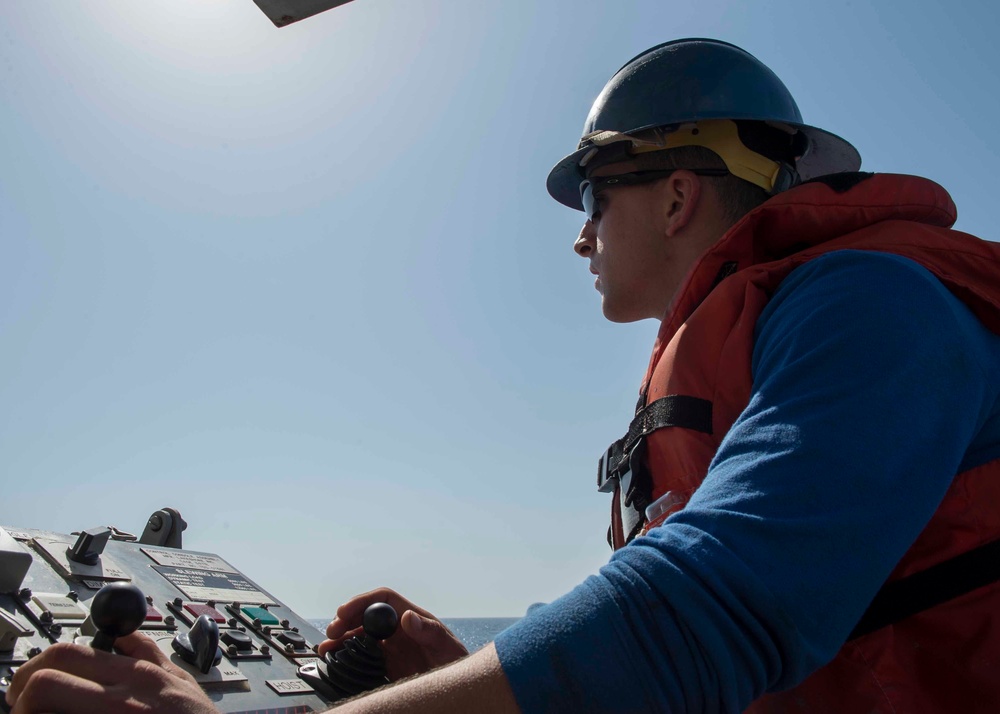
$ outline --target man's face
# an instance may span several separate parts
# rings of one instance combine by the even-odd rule
[[[688,239],[667,235],[668,217],[672,201],[667,180],[648,184],[610,187],[600,192],[597,197],[601,214],[592,221],[587,221],[574,245],[574,251],[590,261],[590,269],[597,277],[594,287],[602,294],[602,311],[606,318],[614,322],[630,322],[648,318],[662,319],[672,298],[701,249],[693,254]],[[593,177],[605,177],[636,170],[628,162],[602,167],[594,171]]]

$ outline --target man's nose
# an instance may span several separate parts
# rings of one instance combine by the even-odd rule
[[[586,221],[573,245],[574,251],[580,256],[586,258],[593,252],[596,235],[596,231],[592,222]]]

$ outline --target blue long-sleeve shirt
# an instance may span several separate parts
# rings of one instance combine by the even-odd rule
[[[933,514],[956,473],[1000,457],[1000,337],[991,333],[925,269],[900,256],[843,250],[820,257],[793,271],[782,283],[757,322],[753,355],[753,390],[750,403],[724,439],[704,481],[686,507],[650,533],[615,553],[605,567],[566,595],[498,635],[495,649],[523,712],[739,712],[766,691],[791,687],[833,658],[883,582]]]

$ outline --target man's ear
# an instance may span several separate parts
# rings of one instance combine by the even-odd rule
[[[666,235],[671,238],[682,231],[693,219],[697,208],[702,197],[702,182],[699,176],[690,171],[684,170],[677,170],[664,181],[664,199],[663,206],[666,229]]]

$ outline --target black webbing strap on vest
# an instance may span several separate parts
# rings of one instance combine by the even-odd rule
[[[599,459],[598,480],[598,490],[604,492],[612,491],[615,485],[611,482],[628,470],[631,453],[641,439],[656,430],[667,427],[679,427],[691,429],[708,434],[712,434],[712,404],[709,400],[683,395],[668,395],[639,410],[630,424],[627,434],[613,443]]]
[[[669,395],[638,409],[626,435],[612,444],[599,459],[597,484],[600,492],[619,493],[622,523],[626,542],[632,539],[641,528],[645,509],[650,503],[652,486],[645,464],[645,437],[654,431],[667,427],[678,427],[691,429],[708,434],[712,433],[712,401],[685,395]]]
[[[852,640],[973,591],[981,587],[1000,581],[1000,539],[986,544],[919,572],[885,584],[879,591],[858,623],[847,639]]]

